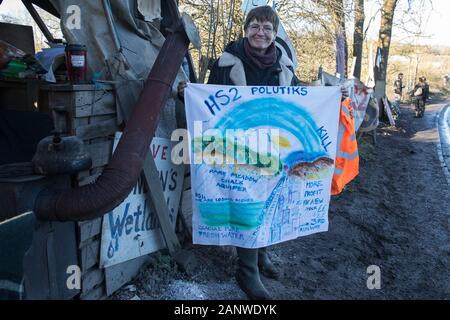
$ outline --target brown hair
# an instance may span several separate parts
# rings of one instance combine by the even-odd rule
[[[260,6],[251,10],[248,14],[246,18],[244,26],[244,31],[245,29],[246,31],[249,26],[250,22],[251,22],[255,19],[259,22],[267,22],[265,21],[272,23],[275,32],[277,32],[279,24],[279,19],[275,11],[269,6]]]

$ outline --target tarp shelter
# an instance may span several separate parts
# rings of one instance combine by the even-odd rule
[[[88,52],[88,77],[94,80],[107,80],[114,81],[117,96],[118,116],[119,123],[123,120],[122,110],[130,110],[136,101],[158,53],[165,39],[159,28],[171,24],[160,17],[165,10],[164,1],[156,0],[147,1],[137,0],[80,1],[77,5],[81,14],[80,19],[80,28],[76,28],[76,24],[73,20],[77,11],[71,11],[74,2],[70,0],[49,0],[61,15],[61,29],[67,43],[74,43],[86,45]],[[181,69],[173,89],[174,94],[178,82],[187,78]],[[169,113],[173,116],[173,110],[165,110]],[[175,108],[172,100],[170,108]]]

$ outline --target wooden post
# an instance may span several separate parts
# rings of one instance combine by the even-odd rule
[[[145,180],[149,191],[150,196],[159,220],[160,225],[168,250],[172,254],[181,248],[181,246],[175,233],[173,230],[169,217],[170,214],[169,209],[166,203],[157,168],[150,152],[149,151],[144,161],[143,171]]]
[[[176,262],[186,273],[190,274],[196,266],[197,262],[194,256],[191,252],[182,249],[176,234],[172,227],[169,218],[170,213],[164,195],[155,162],[150,152],[149,152],[144,161],[143,171],[145,180],[149,191],[149,194],[159,221],[162,233],[170,254]]]
[[[386,111],[389,121],[391,126],[395,126],[395,119],[394,121],[390,106],[387,100],[386,96],[382,98],[384,106],[384,107]]]

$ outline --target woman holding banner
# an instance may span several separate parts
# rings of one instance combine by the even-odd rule
[[[229,43],[220,58],[215,62],[209,77],[208,84],[247,86],[297,86],[302,85],[294,73],[292,61],[275,46],[275,41],[280,19],[270,6],[261,6],[253,9],[247,15],[244,26],[245,35],[243,39]],[[238,267],[236,274],[236,279],[241,289],[247,294],[250,299],[265,300],[272,298],[260,280],[260,273],[267,277],[277,279],[280,274],[279,270],[273,265],[267,254],[266,248],[252,249],[237,247]],[[180,99],[184,94],[185,82],[180,82],[178,89]]]
[[[293,63],[281,49],[275,46],[275,41],[279,24],[279,18],[270,6],[261,6],[253,9],[248,13],[244,25],[245,37],[240,40],[231,42],[220,57],[214,64],[209,77],[208,84],[244,86],[295,86],[306,85],[306,83],[301,83],[294,73]],[[252,249],[236,247],[239,260],[236,275],[236,279],[241,289],[247,294],[250,299],[266,300],[272,298],[261,282],[260,274],[270,278],[277,279],[281,274],[269,259],[266,248]],[[187,82],[180,82],[178,86],[178,97],[184,101],[184,90]]]

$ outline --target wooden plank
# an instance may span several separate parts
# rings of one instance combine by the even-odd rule
[[[117,120],[116,114],[106,114],[102,115],[97,115],[88,117],[89,121],[88,125],[89,124],[90,124],[102,122],[108,120],[115,119]],[[96,137],[98,138],[94,138],[92,139],[97,139],[101,137]],[[79,119],[83,119],[83,118],[76,118]]]
[[[183,190],[182,188],[183,192],[185,190],[191,189],[191,179],[190,174],[189,176],[185,176],[184,178],[183,185]]]
[[[89,183],[95,180],[103,171],[105,167],[106,166],[102,166],[102,167],[91,168],[91,169],[79,172],[77,175],[78,182],[79,186],[81,186]]]
[[[92,159],[92,167],[94,168],[103,166],[107,164],[108,164],[110,158],[112,153],[113,141],[111,140],[106,140],[108,141],[104,141],[85,145],[85,148],[87,152],[91,155]]]
[[[90,119],[88,118],[72,118],[72,122],[71,127],[72,129],[71,134],[75,136],[76,128],[84,126],[90,125]]]
[[[96,89],[96,85],[92,84],[73,84],[66,83],[62,84],[55,84],[43,85],[40,89],[45,90],[56,92],[67,92],[80,91],[109,90],[113,90],[113,86],[110,84],[101,83],[101,84],[97,83],[97,87]],[[99,89],[98,87],[99,85],[100,87]]]
[[[99,102],[108,96],[112,96],[113,95],[111,91],[108,91],[100,89],[94,91],[90,90],[80,91],[73,91],[73,93],[75,100],[75,107],[94,106]],[[89,113],[84,116],[89,116],[93,113]]]
[[[178,128],[175,119],[176,118],[175,111],[175,103],[174,99],[170,98],[162,109],[159,116],[159,121],[155,132],[155,136],[163,138],[170,139],[173,132]]]
[[[82,171],[77,174],[78,185],[80,186],[85,185],[94,181],[100,176],[103,171],[105,167],[105,166],[100,167],[92,168],[89,170]]]
[[[94,92],[90,91],[75,92],[75,109],[74,111],[75,117],[85,117],[110,114],[115,114],[116,112],[115,97],[113,91],[106,91],[102,90],[96,92],[94,97]]]
[[[85,117],[79,118],[71,117],[72,121],[71,125],[72,129],[72,134],[75,135],[76,128],[84,126],[91,125],[96,123],[103,122],[109,120],[116,119],[116,114],[111,114],[113,115],[102,115],[89,117]],[[104,136],[99,136],[97,137],[84,139],[86,144],[90,143],[90,141],[99,139],[103,138],[107,138],[112,135],[106,135]]]
[[[166,203],[157,168],[153,158],[151,152],[148,152],[144,162],[143,170],[145,179],[153,205],[157,214],[161,229],[168,249],[171,254],[174,254],[181,246],[169,219],[170,214],[169,209]]]
[[[392,114],[391,108],[388,102],[386,96],[385,98],[384,96],[383,101],[388,118],[391,126],[395,126],[395,121]]]
[[[150,261],[150,255],[145,255],[116,265],[105,268],[105,275],[106,293],[108,296],[116,291],[125,284],[132,280],[139,272],[143,265]]]
[[[189,231],[192,235],[192,222],[191,224],[193,212],[192,207],[192,193],[191,189],[188,190],[184,191],[182,195],[181,208],[181,212],[183,216]]]
[[[186,129],[187,127],[186,116],[185,111],[185,107],[183,102],[182,102],[178,99],[176,99],[175,102],[175,110],[177,126],[178,128],[182,128]]]
[[[95,182],[101,174],[102,173],[100,173],[93,175],[88,175],[90,176],[80,178],[78,182],[78,185],[81,186],[87,185]]]
[[[86,184],[86,183],[81,184],[81,180],[82,181],[90,176],[91,176],[90,171],[91,170],[83,170],[85,171],[81,171],[77,173],[77,179],[79,182],[79,186]]]
[[[27,299],[58,299],[63,300],[72,298],[79,293],[79,289],[69,289],[66,284],[67,280],[67,267],[73,265],[79,265],[77,254],[75,226],[75,222],[52,222],[36,221],[33,226],[33,240],[30,247],[23,257],[24,276],[27,293]]]
[[[80,138],[84,140],[107,136],[112,135],[119,130],[119,128],[116,122],[116,118],[96,123],[92,123],[88,125],[80,126],[77,128],[75,128],[76,135],[80,137]]]
[[[98,264],[99,260],[100,252],[100,239],[96,239],[91,242],[87,244],[82,248],[81,249],[81,267],[83,273],[95,265]]]
[[[106,296],[106,292],[105,287],[104,285],[100,285],[94,289],[80,295],[80,299],[83,300],[100,300],[105,298]]]
[[[82,292],[86,292],[90,291],[97,286],[103,282],[105,278],[104,271],[103,269],[98,269],[97,268],[90,270],[82,275]]]
[[[48,93],[49,105],[49,109],[55,109],[55,108],[61,111],[63,111],[70,112],[73,108],[74,102],[74,98],[72,93],[70,92],[59,92],[49,91]],[[42,86],[41,89],[42,91]]]
[[[61,112],[57,110],[60,110],[58,109],[53,108],[51,112],[54,125],[54,128],[57,132],[70,134],[72,130],[70,121],[69,121],[67,113],[65,111]]]
[[[80,248],[86,245],[89,240],[94,237],[100,234],[101,233],[102,223],[102,217],[100,217],[93,220],[79,222],[79,246]]]

